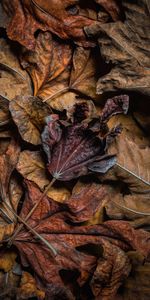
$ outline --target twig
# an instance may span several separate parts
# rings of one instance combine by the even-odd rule
[[[26,215],[25,222],[29,221],[28,220],[31,216],[35,210],[38,206],[45,196],[56,180],[54,177],[51,182],[48,185],[44,191],[42,195],[33,207],[27,216]],[[22,222],[23,224],[19,224],[21,225],[17,228],[9,241],[9,246],[11,246],[13,242],[13,241],[18,233],[19,233],[23,226],[24,223]]]
[[[7,202],[3,201],[3,204],[13,213],[15,217],[27,227],[29,231],[31,231],[34,235],[38,237],[39,241],[40,240],[50,249],[52,256],[56,256],[57,254],[57,252],[53,246],[44,238],[39,234],[28,224],[27,224],[25,220],[24,220],[18,215],[16,213],[9,205]],[[9,246],[9,243],[8,244]]]
[[[123,209],[124,210],[130,211],[132,213],[145,216],[150,216],[150,213],[146,213],[134,210],[123,205],[117,203],[113,200],[111,200],[116,206]]]

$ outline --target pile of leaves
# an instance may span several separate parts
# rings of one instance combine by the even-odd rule
[[[149,281],[150,267],[150,207],[149,203],[150,183],[149,96],[150,92],[149,43],[149,22],[150,8],[147,0],[128,1],[106,0],[30,0],[2,0],[0,4],[0,299],[17,299],[108,300],[149,299],[150,293]]]

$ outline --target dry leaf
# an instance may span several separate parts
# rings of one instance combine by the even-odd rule
[[[11,50],[13,46],[10,41],[1,37],[0,42],[0,75],[1,73],[0,80],[0,94],[4,96],[10,100],[17,96],[17,95],[21,96],[22,95],[28,95],[28,94],[32,95],[31,81],[29,76],[26,71],[24,71],[21,67],[19,63],[18,54]]]
[[[85,49],[82,47],[76,47],[74,51],[72,47],[68,44],[66,44],[55,39],[48,31],[44,33],[39,33],[36,46],[35,51],[24,51],[22,55],[22,65],[29,73],[32,79],[34,86],[34,94],[46,101],[50,104],[53,99],[57,99],[59,96],[64,97],[64,94],[69,91],[74,91],[78,95],[82,94],[82,95],[96,99],[96,82],[98,78],[97,71],[97,63],[94,57],[96,52],[89,49]]]
[[[31,1],[27,0],[23,3],[20,2],[20,0],[15,0],[11,2],[7,0],[3,0],[2,4],[5,11],[10,16],[10,21],[7,27],[7,33],[10,39],[17,41],[29,49],[34,49],[36,42],[34,35],[38,30],[49,31],[55,34],[64,39],[72,38],[73,40],[83,44],[86,46],[93,44],[87,41],[84,31],[84,27],[90,25],[95,21],[87,17],[80,15],[80,7],[77,5],[81,3],[77,0],[66,0],[62,2],[61,0],[53,0],[50,2],[47,0],[33,0]]]
[[[150,92],[149,88],[150,84],[150,79],[149,46],[149,34],[150,30],[149,21],[149,11],[148,2],[144,0],[139,0],[133,3],[129,0],[123,0],[122,5],[125,15],[125,21],[120,21],[112,23],[103,24],[95,25],[86,29],[87,34],[90,35],[96,34],[99,38],[98,40],[102,56],[104,57],[106,61],[111,61],[113,65],[110,72],[99,79],[97,86],[97,92],[100,94],[107,91],[113,91],[119,89],[138,91],[140,91],[146,94]]]
[[[17,255],[15,252],[5,251],[6,252],[1,252],[0,261],[0,269],[7,273],[8,272],[10,271],[15,263],[15,262]]]
[[[12,117],[18,128],[20,134],[23,139],[27,142],[32,144],[37,145],[41,144],[41,138],[40,131],[41,133],[45,124],[45,118],[51,113],[51,109],[38,98],[36,97],[28,96],[22,97],[18,96],[12,101],[11,101],[9,106]]]
[[[0,155],[0,196],[1,200],[0,207],[1,208],[0,215],[0,240],[1,240],[12,234],[16,220],[13,215],[4,205],[4,201],[16,210],[21,196],[22,195],[22,191],[16,180],[14,174],[12,177],[12,173],[16,166],[17,162],[19,158],[20,149],[17,143],[13,140],[9,143],[7,150],[4,153]]]
[[[115,293],[124,278],[128,275],[130,268],[129,262],[123,250],[136,249],[146,257],[149,255],[150,249],[148,245],[149,237],[149,233],[142,230],[134,230],[127,222],[107,221],[103,225],[83,226],[78,225],[74,226],[69,222],[70,219],[68,211],[65,211],[64,204],[54,202],[53,200],[45,196],[28,221],[28,223],[52,245],[56,252],[55,258],[51,256],[51,253],[46,246],[35,239],[26,229],[22,229],[15,238],[14,243],[20,251],[21,256],[25,258],[27,262],[31,265],[45,287],[50,299],[54,299],[54,295],[60,296],[64,293],[68,295],[72,295],[70,290],[65,290],[65,285],[60,276],[60,270],[79,270],[78,282],[81,287],[92,275],[98,263],[97,272],[103,272],[103,278],[102,285],[96,286],[95,278],[92,282],[92,289],[101,295],[109,293],[109,287],[112,281],[112,287],[111,291]],[[26,181],[28,190],[21,214],[21,218],[25,218],[28,213],[40,197],[41,192],[33,183]],[[82,249],[86,244],[100,245],[104,251],[101,259],[96,256],[88,250],[85,253]],[[109,267],[109,274],[114,274],[110,277],[104,274],[105,266]],[[95,272],[94,279],[98,274]],[[122,248],[121,252],[118,247]],[[111,251],[113,247],[113,255]],[[116,262],[114,266],[114,259]],[[104,259],[106,260],[104,264]],[[119,263],[121,259],[121,264]],[[109,299],[111,299],[109,294]]]
[[[23,272],[21,279],[20,286],[18,289],[17,293],[18,299],[28,299],[32,297],[36,297],[40,300],[45,299],[45,295],[44,291],[38,289],[36,285],[36,281],[35,280],[31,274],[27,272]]]
[[[11,116],[10,117],[9,106],[9,101],[3,97],[1,95],[0,97],[0,127],[5,125],[9,123]]]
[[[42,192],[49,183],[49,179],[46,173],[45,165],[42,156],[40,152],[23,151],[20,155],[18,163],[17,168],[19,172],[24,178],[29,180],[32,181],[38,185]],[[68,189],[64,186],[62,186],[54,185],[54,186],[50,188],[47,194],[50,198],[54,199],[55,201],[62,202],[66,200],[70,197],[70,193]]]

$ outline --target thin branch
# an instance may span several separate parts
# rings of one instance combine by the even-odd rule
[[[28,224],[18,215],[16,213],[9,205],[7,202],[3,201],[3,204],[13,213],[15,217],[27,227],[29,231],[30,231],[49,248],[51,252],[52,256],[56,256],[57,254],[57,252],[53,246],[43,237],[39,234]],[[9,246],[9,243],[8,244]]]
[[[136,174],[125,167],[118,163],[116,163],[117,166],[123,170],[127,172],[131,175],[137,178],[137,179],[141,181],[145,184],[149,186],[150,186],[150,182],[147,181],[141,177]]]
[[[19,71],[15,69],[4,63],[0,63],[0,67],[5,68],[5,69],[10,71],[18,75],[19,75],[20,78],[21,76],[22,80],[24,80],[25,82],[26,79]]]
[[[145,216],[150,216],[150,213],[146,213],[134,210],[123,205],[117,203],[113,200],[111,200],[116,206],[124,210],[130,211],[132,213]]]
[[[56,180],[54,177],[51,182],[48,185],[44,191],[42,195],[33,207],[27,216],[26,215],[25,221],[26,223],[36,209],[45,196]],[[23,226],[23,224],[19,224],[21,225],[16,229],[9,242],[9,246],[11,246],[13,242],[13,241],[18,233],[19,233]]]

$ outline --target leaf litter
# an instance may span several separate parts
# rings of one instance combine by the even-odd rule
[[[29,299],[33,297],[37,299],[100,299],[104,300],[121,299],[149,299],[148,277],[150,248],[149,240],[150,210],[149,203],[150,185],[148,99],[148,82],[149,78],[148,51],[149,31],[148,21],[149,11],[147,1],[142,0],[131,4],[129,0],[116,1],[90,0],[86,2],[75,0],[61,1],[57,0],[49,1],[44,0],[34,1],[2,0],[0,6],[1,21],[0,26],[0,179],[0,293],[1,299]],[[134,289],[139,285],[140,291]]]

